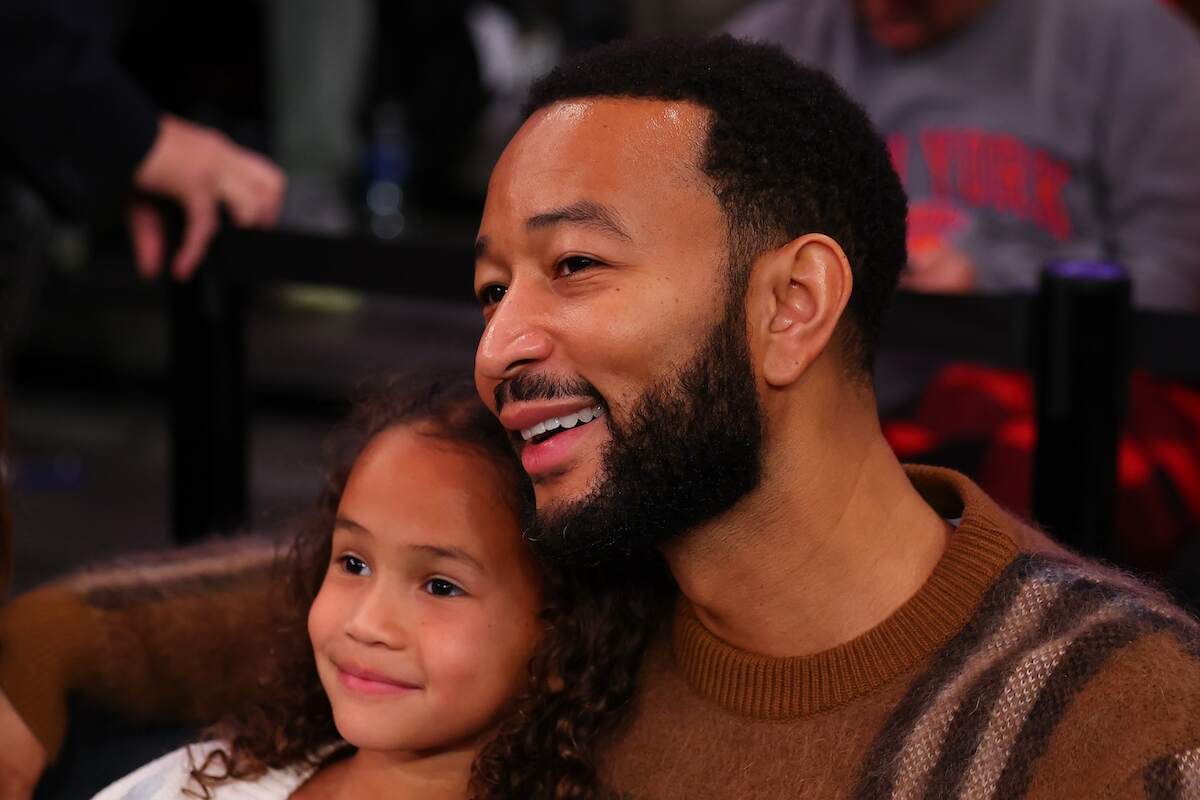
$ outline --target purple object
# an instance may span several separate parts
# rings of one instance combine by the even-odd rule
[[[1046,268],[1046,272],[1052,277],[1070,280],[1104,282],[1124,281],[1129,279],[1124,267],[1114,263],[1095,261],[1073,260],[1052,262]]]

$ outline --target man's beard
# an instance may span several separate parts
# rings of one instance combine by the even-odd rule
[[[592,487],[584,497],[537,511],[525,535],[540,557],[561,564],[591,564],[646,556],[657,546],[726,511],[759,485],[762,469],[763,418],[751,365],[745,325],[744,294],[734,291],[722,320],[716,324],[690,361],[679,371],[647,389],[621,420],[610,410],[606,417],[611,439],[601,451],[600,466]]]

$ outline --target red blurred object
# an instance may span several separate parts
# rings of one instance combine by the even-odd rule
[[[1163,567],[1187,537],[1200,535],[1200,391],[1135,371],[1132,379],[1129,410],[1120,447],[1118,468],[1120,488],[1117,525],[1121,556],[1132,566],[1149,570]],[[928,386],[912,419],[886,420],[883,431],[902,460],[936,459],[939,451],[954,447],[960,458],[965,443],[978,460],[974,464],[951,464],[969,471],[996,500],[1019,515],[1029,516],[1033,450],[1036,442],[1033,390],[1029,377],[1022,373],[957,363],[944,368]]]

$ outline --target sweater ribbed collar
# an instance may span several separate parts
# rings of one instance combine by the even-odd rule
[[[817,714],[867,695],[928,658],[968,622],[988,589],[1015,556],[1019,548],[1007,531],[1007,517],[974,483],[956,472],[931,467],[905,466],[909,478],[928,503],[946,518],[962,517],[943,556],[919,591],[876,627],[853,640],[817,654],[786,658],[768,657],[738,650],[713,635],[701,624],[687,600],[681,597],[672,631],[673,651],[684,677],[700,694],[732,711],[759,718],[782,719]]]

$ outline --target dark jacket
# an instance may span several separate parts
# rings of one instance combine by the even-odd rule
[[[107,19],[103,5],[81,0],[0,0],[0,176],[14,176],[37,187],[60,211],[76,216],[89,217],[109,213],[122,202],[136,168],[149,150],[157,132],[157,116],[154,107],[112,57],[105,31]]]

